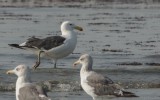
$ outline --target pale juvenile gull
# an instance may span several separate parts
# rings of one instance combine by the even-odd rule
[[[91,56],[89,54],[85,54],[81,56],[74,64],[75,67],[78,64],[82,64],[82,66],[80,72],[81,85],[84,91],[94,99],[92,100],[95,100],[100,97],[106,98],[107,100],[107,97],[112,97],[110,96],[117,97],[137,97],[134,93],[128,92],[124,90],[121,86],[115,83],[109,78],[98,73],[92,70],[92,65],[93,61]]]
[[[49,99],[46,93],[42,87],[37,85],[33,83],[31,83],[30,76],[30,71],[29,67],[28,67],[25,65],[18,65],[17,67],[12,70],[7,71],[6,73],[9,74],[15,74],[19,77],[18,78],[16,82],[16,100],[51,100],[50,97]]]
[[[29,50],[33,51],[38,57],[45,57],[51,59],[55,60],[54,67],[55,69],[56,67],[57,60],[63,58],[67,56],[73,52],[76,46],[77,42],[77,35],[75,31],[74,33],[74,29],[76,29],[80,31],[82,31],[84,30],[80,27],[69,21],[64,21],[61,26],[61,31],[62,35],[58,36],[53,36],[47,37],[42,39],[34,37],[29,38],[27,41],[21,44],[9,44],[10,46],[22,49]],[[38,67],[40,63],[40,58],[38,58],[39,61],[37,61],[34,67],[35,68],[37,68]]]

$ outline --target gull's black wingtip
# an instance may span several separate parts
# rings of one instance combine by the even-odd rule
[[[19,45],[19,44],[8,44],[9,46],[21,49],[24,49],[20,46]]]
[[[135,94],[131,92],[123,91],[124,98],[125,97],[140,97]]]
[[[16,44],[8,44],[9,46],[14,47],[18,47],[20,45]]]

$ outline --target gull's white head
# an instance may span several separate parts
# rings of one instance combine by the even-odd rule
[[[26,76],[30,71],[28,66],[21,64],[23,65],[19,65],[12,70],[7,71],[6,73],[9,74],[15,74],[19,77],[24,76]]]
[[[87,70],[92,70],[93,59],[92,58],[89,54],[85,54],[81,56],[80,57],[76,62],[75,61],[73,65],[76,66],[77,64],[81,64],[82,66],[83,67]]]
[[[83,29],[79,26],[76,25],[70,21],[64,21],[61,26],[61,30],[62,32],[69,31],[73,31],[75,29],[81,31],[83,31]]]

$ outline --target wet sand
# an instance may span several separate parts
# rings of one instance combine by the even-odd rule
[[[43,68],[39,69],[35,70],[37,71],[32,71],[32,81],[37,84],[43,86],[48,92],[49,90],[49,96],[50,96],[55,100],[76,100],[82,100],[82,98],[86,100],[91,100],[91,99],[82,89],[80,85],[79,70],[80,69],[68,69],[70,68],[65,69],[61,68],[57,69],[50,69],[52,68],[46,69],[41,69]],[[156,70],[157,71],[151,70],[103,70],[99,70],[95,70],[100,73],[101,73],[106,76],[110,77],[113,81],[122,86],[127,90],[136,93],[136,94],[141,97],[135,98],[131,98],[131,100],[158,100],[160,95],[159,93],[160,91],[160,80],[159,75],[160,77],[160,72]],[[2,77],[1,75],[0,91],[1,91],[0,95],[2,95],[1,98],[9,98],[6,100],[11,100],[12,97],[14,97],[15,85],[15,81],[17,77],[14,75],[7,75],[5,74],[6,70],[2,70],[0,71],[3,75]],[[128,100],[128,98],[113,98],[110,100]]]
[[[117,98],[103,99],[106,100],[159,100],[160,97],[158,92],[160,92],[160,90],[158,89],[133,89],[128,91],[137,92],[135,93],[139,94],[140,97],[130,98],[122,98],[124,97]],[[87,94],[82,91],[78,91],[80,92],[49,92],[48,94],[51,98],[52,96],[52,100],[92,100],[92,98],[87,95]],[[5,92],[1,93],[0,91],[0,96],[2,100],[15,100],[15,97],[13,92]]]
[[[45,69],[40,68],[35,71],[32,71],[32,81],[37,83],[43,86],[46,86],[48,90],[61,91],[77,91],[82,90],[80,86],[79,68],[65,68],[53,69],[49,68]],[[160,77],[159,79],[160,74],[160,70],[154,69],[156,70],[124,70],[120,69],[114,70],[102,69],[98,69],[94,71],[101,73],[105,76],[107,76],[111,78],[112,80],[121,85],[125,88],[160,88]],[[0,70],[1,74],[2,72],[1,79],[1,83],[0,85],[1,91],[14,91],[15,87],[14,85],[15,81],[18,78],[14,75],[7,75],[4,73],[8,70]],[[63,84],[64,85],[64,89],[63,86]],[[60,86],[61,86],[63,87],[59,87]]]

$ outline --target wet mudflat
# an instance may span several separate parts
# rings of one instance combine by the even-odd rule
[[[89,96],[83,92],[80,86],[79,81],[79,68],[73,68],[72,63],[83,53],[88,53],[92,55],[94,60],[94,68],[99,72],[113,79],[116,83],[120,84],[129,90],[135,93],[141,97],[137,98],[131,98],[131,100],[160,100],[160,62],[159,64],[160,58],[160,23],[160,12],[159,8],[152,5],[152,7],[144,5],[127,5],[119,6],[113,5],[112,7],[100,6],[87,7],[83,5],[78,6],[57,6],[49,8],[38,8],[34,7],[26,8],[0,8],[0,92],[0,100],[15,100],[14,92],[16,76],[12,75],[6,75],[5,72],[7,69],[11,69],[20,64],[26,64],[31,67],[35,62],[35,56],[30,52],[17,49],[9,47],[7,44],[12,43],[20,43],[25,41],[28,37],[35,36],[41,38],[54,35],[60,35],[60,23],[66,20],[70,20],[83,27],[84,31],[78,33],[78,41],[77,46],[73,54],[63,59],[59,60],[58,65],[59,69],[48,69],[53,67],[52,61],[46,59],[42,59],[42,62],[38,70],[32,72],[33,76],[32,81],[41,84],[42,86],[46,86],[49,91],[49,95],[57,100],[92,100]],[[113,98],[110,100],[128,100],[128,98]]]
[[[6,44],[13,43],[21,43],[25,41],[28,37],[35,36],[41,38],[54,35],[60,35],[60,25],[62,21],[66,20],[70,20],[83,27],[84,31],[78,33],[78,43],[76,48],[73,54],[63,60],[59,60],[58,66],[62,68],[70,68],[74,60],[79,57],[81,53],[88,53],[92,55],[96,63],[94,63],[96,68],[122,68],[121,64],[122,65],[139,65],[143,68],[155,66],[159,66],[159,61],[160,57],[159,50],[159,28],[160,12],[158,8],[147,9],[139,8],[135,9],[131,8],[126,9],[114,8],[83,8],[61,7],[54,7],[50,8],[0,8],[0,28],[1,32],[0,37],[0,44],[1,54],[0,52],[1,60],[1,69],[10,68],[20,63],[28,63],[29,67],[33,65],[35,58],[30,51],[27,52],[10,47]],[[52,66],[51,61],[45,59],[40,67],[51,68]]]
[[[62,21],[66,20],[70,20],[83,27],[84,31],[78,33],[78,43],[76,48],[73,54],[68,57],[64,58],[63,60],[59,60],[58,66],[61,68],[70,68],[74,60],[79,57],[81,53],[88,53],[92,55],[96,63],[94,63],[96,68],[121,68],[125,65],[141,65],[142,68],[157,66],[159,66],[159,61],[160,57],[159,50],[159,23],[160,17],[159,19],[160,12],[158,8],[152,9],[142,9],[138,8],[132,9],[133,8],[128,9],[112,8],[109,9],[105,8],[86,8],[56,7],[51,8],[0,8],[0,28],[1,32],[0,37],[0,44],[1,54],[0,52],[1,60],[1,69],[12,68],[17,65],[21,63],[26,63],[31,67],[35,61],[35,56],[33,56],[31,52],[27,52],[10,47],[6,44],[13,43],[21,43],[25,41],[28,37],[35,36],[41,38],[54,35],[60,35],[60,25]],[[52,61],[44,59],[43,64],[39,67],[52,68]],[[134,66],[130,68],[135,68]]]
[[[72,68],[74,69],[66,68],[53,69],[49,68],[45,69],[42,68],[35,71],[32,71],[32,81],[37,84],[43,86],[49,93],[48,95],[52,97],[53,99],[54,100],[91,100],[91,98],[84,92],[83,91],[80,85],[79,70],[79,69]],[[160,80],[159,75],[160,75],[159,71],[156,71],[156,69],[151,71],[152,70],[106,70],[98,69],[97,72],[101,73],[106,76],[110,77],[113,81],[119,84],[129,91],[136,93],[136,94],[141,97],[135,98],[131,98],[131,100],[158,100],[160,97],[159,98],[160,86]],[[0,88],[1,92],[0,95],[2,95],[1,98],[9,98],[6,100],[11,100],[11,97],[13,100],[15,88],[15,81],[17,77],[14,75],[7,75],[5,74],[6,70],[2,70],[0,71],[3,75],[1,77],[1,81]],[[109,98],[112,100],[127,100],[130,98]]]
[[[159,98],[160,98],[158,93],[159,91],[159,89],[133,89],[128,91],[132,91],[138,93],[140,97],[132,98],[122,98],[124,97],[117,98],[103,99],[106,100],[159,100]],[[47,94],[53,98],[53,100],[92,100],[92,98],[90,97],[82,91],[78,92],[56,92],[52,93],[50,92]],[[1,93],[0,91],[0,96],[2,100],[15,100],[15,97],[13,92],[5,92]]]

